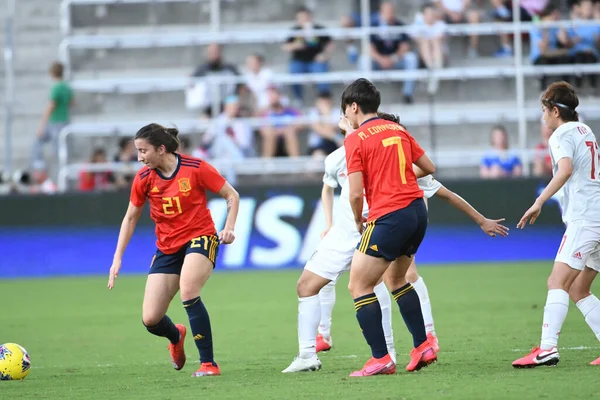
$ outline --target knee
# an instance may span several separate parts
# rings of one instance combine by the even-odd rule
[[[479,23],[480,21],[480,17],[478,12],[473,10],[467,14],[467,18],[468,22],[473,23]]]
[[[556,274],[551,274],[549,278],[548,277],[547,286],[548,290],[559,289],[569,291],[570,288],[567,286],[567,282],[565,282],[565,280],[560,277],[555,275]]]
[[[297,293],[299,298],[310,297],[318,294],[320,289],[309,279],[308,280],[303,274],[299,279],[297,283]]]
[[[405,280],[411,283],[412,283],[416,282],[419,278],[419,276],[416,270],[411,268],[407,271],[405,278]]]
[[[350,16],[343,16],[340,21],[341,26],[345,28],[350,28],[354,26],[354,22]]]
[[[589,289],[584,287],[580,285],[576,282],[571,285],[571,286],[568,291],[570,299],[575,303],[576,303],[585,298],[591,295],[591,293]]]
[[[180,285],[180,297],[183,302],[193,299],[200,296],[200,289],[194,285],[188,285],[183,283],[181,284]]]
[[[418,58],[415,52],[408,52],[404,55],[404,59],[405,69],[416,69],[418,66]]]
[[[143,315],[142,320],[143,324],[146,328],[150,328],[155,326],[159,324],[163,317],[151,312],[143,312]]]

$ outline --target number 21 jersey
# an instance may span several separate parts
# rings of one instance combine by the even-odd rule
[[[141,207],[148,198],[150,205],[150,215],[156,226],[157,246],[159,250],[166,254],[172,254],[178,251],[188,242],[194,238],[205,235],[214,235],[216,231],[213,220],[207,205],[206,190],[217,193],[223,186],[226,180],[211,165],[199,159],[177,154],[178,164],[175,173],[170,177],[165,177],[157,170],[144,167],[136,175],[132,185],[130,200],[134,206]]]

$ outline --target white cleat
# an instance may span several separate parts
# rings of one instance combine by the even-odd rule
[[[317,371],[321,369],[321,362],[317,355],[315,355],[307,359],[296,357],[291,364],[287,368],[282,371],[282,373],[304,372],[307,371]]]

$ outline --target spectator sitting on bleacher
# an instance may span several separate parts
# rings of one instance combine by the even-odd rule
[[[40,161],[35,161],[32,167],[31,174],[31,180],[27,186],[27,190],[24,190],[20,193],[35,194],[45,194],[47,195],[56,194],[57,190],[56,184],[50,179],[46,165]]]
[[[328,62],[332,54],[334,48],[334,44],[330,36],[320,35],[318,31],[326,27],[314,23],[312,17],[312,13],[307,7],[300,7],[296,13],[296,20],[297,24],[291,29],[297,32],[312,33],[312,36],[297,36],[293,35],[288,38],[286,43],[282,46],[283,50],[291,54],[291,58],[289,66],[289,70],[291,74],[313,73],[323,73],[329,70]],[[297,103],[302,104],[303,98],[303,84],[293,84],[292,88],[295,99]],[[320,83],[316,85],[319,92],[329,91],[329,84],[325,83]]]
[[[419,62],[417,55],[412,50],[411,39],[409,35],[405,33],[390,33],[389,27],[400,26],[405,26],[402,22],[396,18],[394,6],[391,2],[385,2],[381,4],[380,13],[380,19],[376,25],[378,28],[376,34],[372,35],[370,39],[371,43],[370,49],[373,62],[372,66],[374,70],[387,70],[394,69],[417,70]],[[413,102],[413,97],[415,89],[415,81],[411,79],[404,82],[403,92],[405,104],[409,104]]]
[[[600,39],[600,24],[596,25],[581,25],[573,27],[568,30],[568,44],[571,46],[569,54],[573,62],[578,64],[593,63],[597,63],[600,58],[597,47],[597,44]],[[577,9],[576,15],[577,19],[588,22],[593,20],[594,16],[594,5],[592,0],[581,0],[573,6]],[[594,89],[597,87],[596,74],[588,74],[590,84]],[[575,84],[578,88],[582,86],[582,79],[580,75],[575,78]]]
[[[519,6],[520,14],[520,20],[524,22],[531,22],[536,16],[541,14],[542,10],[549,4],[549,0],[520,0]],[[513,22],[512,7],[512,0],[490,0],[494,9],[493,16],[496,21],[507,22]],[[500,50],[495,53],[495,57],[510,57],[514,54],[512,48],[508,34],[500,34],[501,46]]]
[[[79,191],[86,192],[111,190],[113,189],[115,180],[114,175],[110,172],[90,172],[85,170],[80,172],[79,179]],[[105,150],[101,148],[95,148],[89,161],[91,164],[106,163],[107,159]]]
[[[549,150],[549,139],[552,133],[552,131],[546,125],[542,119],[540,132],[542,141],[536,146],[536,151],[534,159],[533,172],[534,176],[539,177],[546,177],[552,175],[552,162]]]
[[[361,0],[355,0],[353,3],[353,9],[350,15],[343,16],[341,19],[341,26],[344,28],[350,28],[363,26],[361,7]],[[369,7],[370,13],[369,22],[369,26],[376,26],[379,20],[379,12],[381,5],[381,0],[369,0]],[[346,40],[348,57],[352,64],[356,63],[359,56],[359,50],[355,40],[353,39]]]
[[[240,159],[254,155],[253,146],[253,132],[252,128],[247,122],[238,120],[240,107],[238,96],[232,95],[225,100],[225,105],[223,113],[213,120],[212,126],[208,130],[203,138],[203,144],[208,148],[211,159],[230,159],[228,160]]]
[[[509,150],[508,136],[505,126],[499,125],[493,128],[491,132],[491,141],[492,149],[482,158],[480,166],[480,177],[486,179],[495,179],[509,177],[517,177],[522,175],[522,165],[518,156]]]
[[[210,78],[215,76],[224,77],[232,77],[238,75],[238,71],[235,66],[224,61],[222,54],[222,47],[218,44],[211,44],[207,46],[206,53],[207,61],[196,69],[192,75],[195,78],[207,78],[200,81],[196,81],[193,85],[201,85],[197,87],[203,87],[203,90],[199,91],[204,98],[199,101],[202,105],[202,112],[207,116],[212,116],[212,110],[211,99],[218,94],[221,105],[220,108],[222,110],[224,98],[237,93],[238,85],[234,83],[222,84],[218,87],[221,89],[213,93],[214,86],[210,84]]]
[[[445,22],[441,20],[439,15],[434,5],[430,3],[423,6],[421,16],[417,16],[416,21],[417,32],[420,57],[427,68],[431,70],[441,69],[444,65],[445,39],[445,32],[446,26]],[[438,88],[438,82],[437,78],[431,77],[428,82],[428,93],[435,94]]]
[[[255,103],[252,114],[255,115],[265,110],[268,106],[268,88],[272,81],[273,77],[273,71],[269,68],[264,66],[264,58],[262,55],[254,53],[249,55],[246,60],[246,70],[244,74],[247,87],[255,98]]]
[[[112,161],[126,164],[116,176],[115,179],[116,187],[123,188],[129,187],[137,171],[137,160],[138,162],[137,152],[133,140],[129,138],[122,138],[119,142],[119,151]]]
[[[339,147],[343,145],[344,137],[339,131],[339,129],[335,121],[339,120],[340,112],[339,108],[333,106],[331,93],[323,92],[318,97],[316,101],[315,106],[310,112],[310,116],[316,118],[326,119],[327,121],[314,122],[308,140],[308,150],[309,154],[316,158],[323,158],[331,153]]]
[[[534,27],[529,31],[530,41],[530,59],[533,64],[538,65],[547,65],[568,64],[572,61],[569,55],[567,32],[562,28],[553,27],[549,28]],[[554,3],[549,3],[540,15],[542,22],[556,21],[560,19],[560,14]],[[540,82],[540,90],[544,90],[547,86],[547,76],[542,75]],[[568,81],[569,76],[563,76],[563,80]]]
[[[50,91],[49,102],[42,117],[36,140],[33,147],[33,162],[43,162],[43,145],[47,142],[52,142],[53,159],[58,158],[58,139],[60,131],[69,123],[70,117],[70,108],[73,103],[73,93],[71,88],[68,83],[63,80],[64,65],[59,62],[54,62],[51,66],[49,72],[50,76],[55,82]]]
[[[437,0],[436,3],[437,7],[441,12],[446,23],[453,24],[461,24],[466,23],[473,24],[477,24],[481,22],[481,17],[478,11],[470,8],[471,0]],[[471,34],[467,55],[469,58],[473,58],[477,57],[478,53],[479,36],[476,34]]]
[[[296,124],[289,124],[285,122],[273,122],[262,127],[260,131],[262,142],[262,156],[267,158],[276,157],[296,157],[300,155],[298,137],[297,137],[300,126]],[[276,86],[272,85],[268,89],[269,97],[269,106],[263,117],[267,118],[272,117],[299,117],[301,112],[291,107],[283,105],[281,93]]]

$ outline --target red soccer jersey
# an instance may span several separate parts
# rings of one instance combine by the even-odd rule
[[[173,176],[165,179],[157,170],[142,168],[136,175],[132,186],[130,200],[133,205],[141,207],[148,198],[150,203],[150,216],[156,224],[157,248],[165,254],[171,254],[177,252],[189,241],[199,236],[216,234],[216,229],[207,205],[206,190],[217,192],[223,187],[225,180],[216,169],[206,162],[193,157],[178,155],[178,166]]]
[[[371,221],[387,214],[406,207],[414,200],[423,197],[423,191],[419,188],[413,169],[413,162],[423,155],[424,151],[407,131],[401,126],[395,123],[378,118],[374,118],[367,121],[345,139],[346,158],[348,175],[355,172],[362,172],[369,212],[368,220]]]

